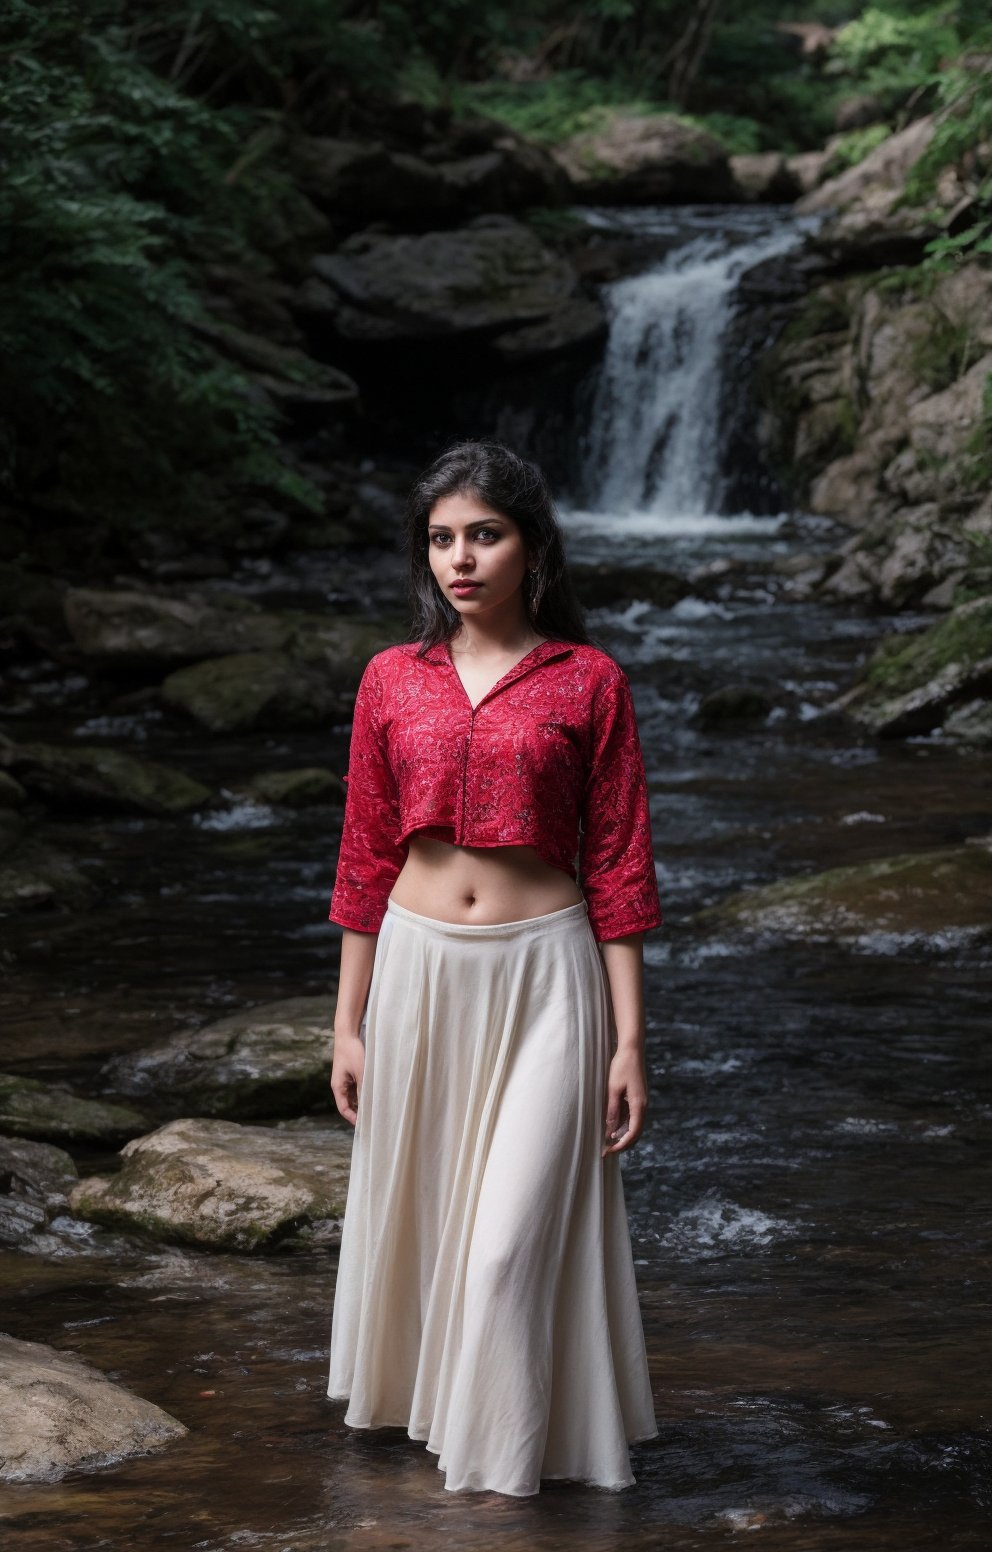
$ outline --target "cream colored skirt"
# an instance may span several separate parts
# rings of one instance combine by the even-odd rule
[[[608,980],[584,901],[539,917],[495,925],[461,925],[423,916],[389,901],[379,935],[363,1028],[365,1056],[332,1320],[328,1397],[350,1400],[343,1421],[352,1428],[402,1427],[435,1454],[449,1491],[491,1490],[521,1497],[539,1492],[541,1478],[570,1479],[616,1491],[633,1484],[628,1445],[657,1435],[618,1154],[602,1157],[607,1076],[614,1030]]]

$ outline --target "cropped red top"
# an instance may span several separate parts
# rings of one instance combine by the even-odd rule
[[[378,932],[390,892],[408,852],[408,836],[417,831],[465,847],[531,846],[549,863],[580,882],[596,940],[605,941],[653,928],[663,921],[654,863],[646,777],[628,678],[613,658],[591,645],[545,640],[520,659],[473,708],[444,642],[418,657],[418,643],[395,644],[372,656],[364,672],[355,700],[343,827],[329,919],[347,928]]]

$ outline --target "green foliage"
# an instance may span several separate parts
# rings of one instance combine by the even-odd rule
[[[879,145],[889,138],[891,131],[887,125],[875,124],[853,130],[838,139],[832,147],[825,171],[827,176],[834,176],[860,163]]]
[[[109,0],[91,0],[88,13],[101,30],[81,33],[77,8],[58,0],[46,6],[13,0],[0,34],[8,69],[0,121],[6,166],[0,189],[0,396],[6,424],[0,450],[0,488],[31,504],[78,516],[95,510],[113,522],[131,523],[135,512],[194,509],[212,501],[211,480],[266,486],[317,503],[278,455],[278,417],[248,378],[195,337],[192,326],[203,315],[198,268],[209,259],[262,267],[252,241],[263,224],[258,198],[277,198],[271,177],[255,178],[251,191],[230,174],[244,156],[246,117],[241,111],[208,109],[156,74],[130,47],[125,5]]]

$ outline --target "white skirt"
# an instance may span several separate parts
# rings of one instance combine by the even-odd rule
[[[633,1484],[628,1445],[657,1436],[619,1155],[602,1156],[607,1077],[615,1030],[606,971],[583,901],[542,916],[496,925],[461,925],[423,916],[389,901],[377,944],[363,1030],[365,1057],[332,1317],[328,1397],[350,1400],[343,1422],[353,1428],[401,1427],[435,1454],[448,1491],[490,1490],[521,1497],[538,1493],[541,1479],[569,1479],[616,1491]]]

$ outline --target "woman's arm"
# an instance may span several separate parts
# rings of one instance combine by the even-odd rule
[[[343,928],[342,935],[338,987],[333,1024],[333,1057],[330,1084],[339,1112],[352,1125],[356,1124],[359,1089],[363,1078],[365,1049],[359,1033],[371,980],[378,934]]]
[[[601,948],[609,985],[617,1037],[617,1046],[610,1065],[605,1106],[604,1128],[606,1141],[601,1156],[628,1149],[642,1133],[648,1102],[645,1057],[645,1024],[643,970],[643,933],[636,933],[602,943]]]

